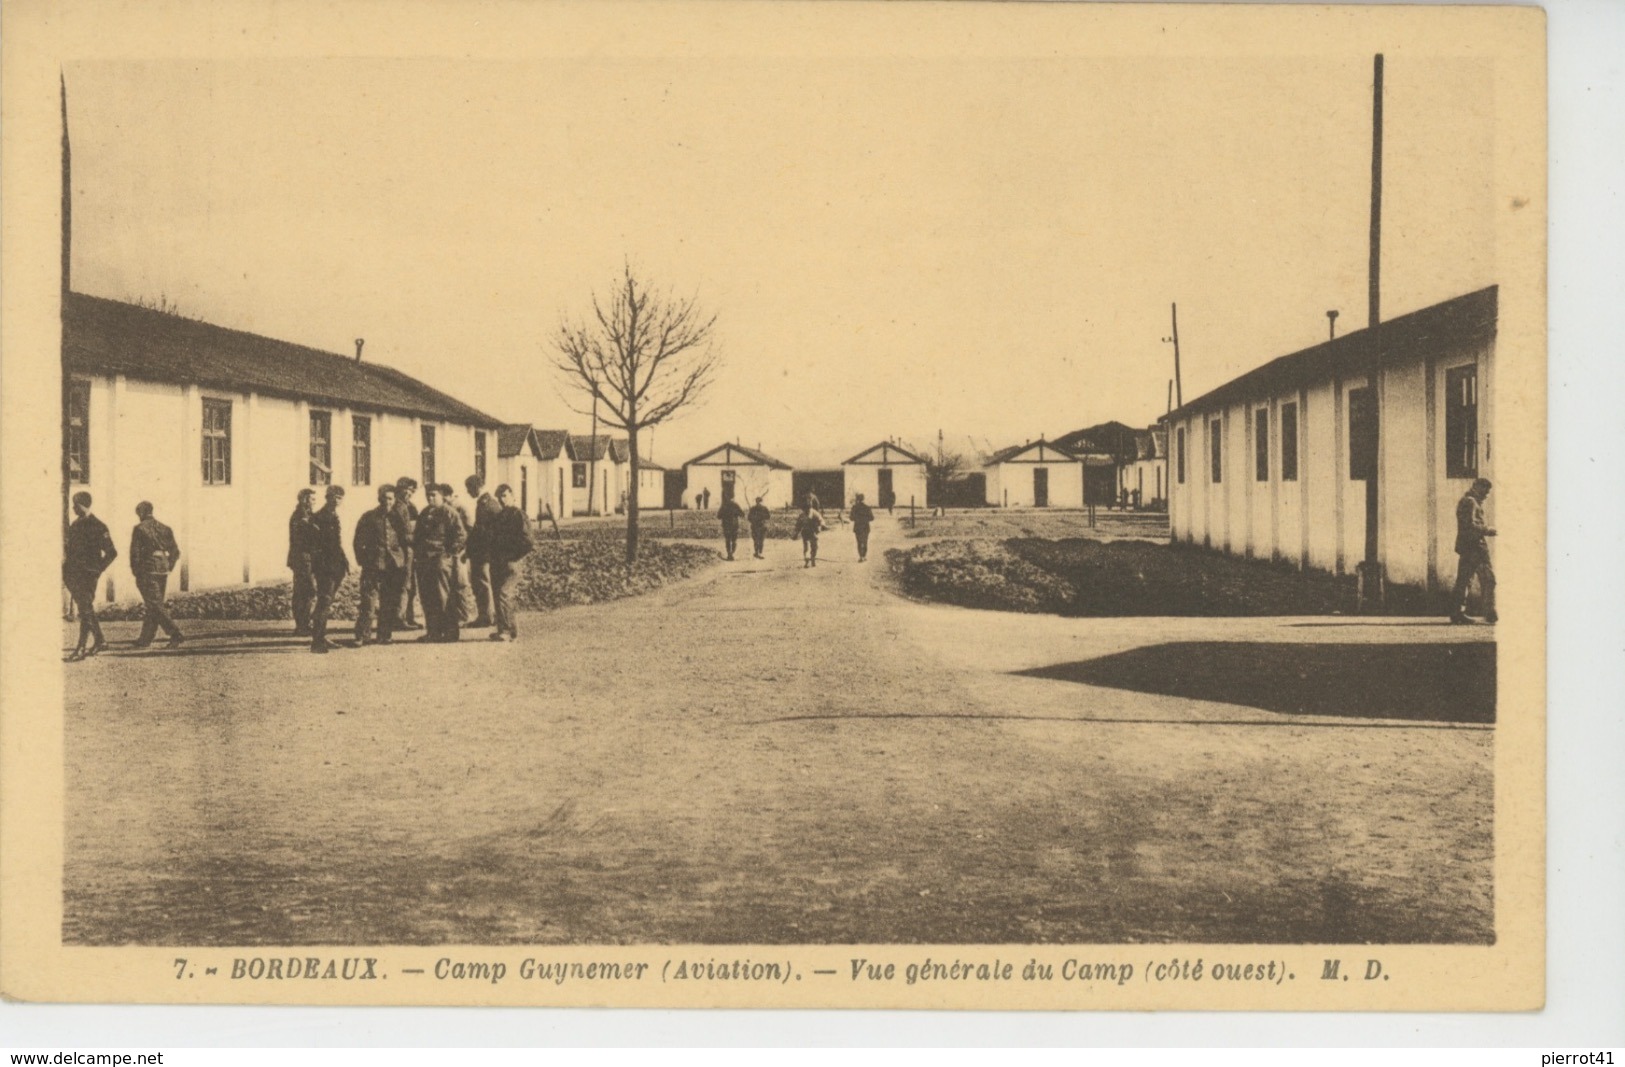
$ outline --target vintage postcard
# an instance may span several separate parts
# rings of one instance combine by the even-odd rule
[[[1541,1007],[1544,994],[1546,68],[1544,16],[1531,8],[944,3],[110,4],[21,0],[4,10],[3,852],[0,993],[28,1001],[448,1005],[1516,1011]]]

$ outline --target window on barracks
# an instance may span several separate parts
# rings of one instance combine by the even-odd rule
[[[1211,452],[1211,481],[1216,484],[1222,482],[1223,465],[1222,460],[1222,419],[1215,419],[1209,423],[1210,430]]]
[[[65,426],[65,445],[70,483],[83,484],[90,482],[89,429],[90,381],[76,379],[69,382]]]
[[[431,425],[425,425],[420,428],[421,440],[422,468],[422,481],[425,486],[437,483],[435,471],[436,428]]]
[[[1364,481],[1369,479],[1375,474],[1378,439],[1377,417],[1372,392],[1368,386],[1349,390],[1348,398],[1349,408],[1348,421],[1349,443],[1349,476],[1351,480]]]
[[[1445,376],[1446,399],[1445,408],[1446,460],[1446,474],[1448,478],[1476,478],[1478,474],[1477,440],[1478,436],[1478,402],[1475,364],[1446,370]]]
[[[231,479],[231,401],[206,399],[202,403],[202,480],[205,485],[230,485]]]
[[[1280,477],[1284,481],[1296,481],[1298,477],[1298,412],[1297,403],[1283,403],[1280,407],[1280,425],[1279,430],[1281,453]]]
[[[475,438],[474,474],[479,478],[482,484],[486,481],[487,473],[487,433],[483,431],[476,431]]]
[[[582,462],[577,462],[572,464],[572,488],[587,488],[587,464]]]
[[[1184,484],[1186,480],[1186,431],[1184,427],[1179,427],[1176,432],[1176,462],[1178,483]]]
[[[352,429],[352,485],[365,486],[371,484],[371,429],[372,421],[369,416],[353,416]]]
[[[324,411],[310,411],[310,444],[309,485],[328,485],[332,483],[332,462],[331,413]]]
[[[1255,454],[1256,480],[1268,482],[1269,478],[1269,458],[1270,452],[1269,429],[1269,413],[1267,408],[1260,408],[1255,410]]]

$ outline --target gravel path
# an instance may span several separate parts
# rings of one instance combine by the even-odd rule
[[[86,944],[1031,942],[1204,941],[1490,941],[1491,727],[1318,718],[1008,673],[1169,639],[1156,620],[1077,620],[1001,615],[911,604],[892,593],[880,555],[902,538],[883,520],[862,566],[844,529],[829,532],[819,568],[803,569],[793,544],[771,541],[769,561],[738,560],[645,598],[521,618],[521,643],[365,649],[315,658],[274,626],[219,624],[176,652],[108,655],[68,668],[65,940]],[[1184,620],[1176,624],[1208,640],[1234,622],[1239,640],[1281,640],[1265,631],[1305,620]]]

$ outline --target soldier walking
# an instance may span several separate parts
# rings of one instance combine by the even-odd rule
[[[76,517],[68,528],[64,555],[63,580],[73,600],[80,625],[78,641],[69,661],[78,661],[101,652],[107,646],[95,610],[96,591],[102,574],[118,555],[106,525],[91,512],[92,496],[81,490],[72,496],[72,509]]]
[[[353,544],[357,566],[361,569],[359,603],[355,631],[357,647],[371,643],[392,644],[401,588],[405,577],[407,553],[394,510],[395,488],[387,484],[378,488],[378,507],[365,513],[357,522]],[[376,638],[372,631],[376,614]]]
[[[293,575],[292,594],[292,609],[296,636],[310,636],[312,607],[315,591],[312,563],[315,529],[312,521],[315,491],[309,487],[298,491],[296,507],[289,518],[289,545],[287,564]]]
[[[349,571],[349,562],[344,550],[341,520],[337,510],[345,495],[342,486],[328,486],[324,506],[312,516],[315,533],[312,563],[316,592],[315,604],[312,616],[312,653],[325,653],[340,646],[329,643],[326,636],[329,616],[336,592]]]
[[[426,505],[418,515],[414,535],[414,552],[418,586],[423,605],[427,631],[421,641],[447,643],[459,640],[461,630],[451,598],[454,565],[457,556],[464,548],[466,536],[460,517],[442,502],[445,496],[442,485],[429,485],[425,487]]]
[[[859,562],[866,561],[869,536],[874,516],[871,508],[864,501],[864,494],[857,493],[849,514],[856,540]]]
[[[739,534],[739,524],[746,514],[731,496],[723,501],[717,513],[721,523],[726,553],[726,559],[730,561],[734,560]]]
[[[763,497],[759,496],[747,514],[747,518],[750,528],[753,545],[753,558],[762,559],[767,529],[771,516],[769,509],[763,504]]]
[[[505,484],[497,488],[495,503],[498,509],[490,522],[486,546],[495,610],[495,631],[489,639],[513,641],[518,637],[514,609],[514,594],[523,571],[523,561],[533,548],[533,542],[529,520],[521,509],[512,504],[512,488]]]
[[[130,550],[130,565],[144,603],[144,617],[141,632],[133,647],[145,648],[151,645],[158,629],[162,628],[169,638],[168,648],[178,647],[185,638],[165,608],[167,579],[181,556],[171,529],[153,517],[153,504],[142,500],[135,509],[140,521],[133,529]]]
[[[1496,530],[1486,525],[1483,504],[1493,487],[1489,479],[1481,478],[1475,480],[1458,504],[1456,513],[1457,529],[1455,549],[1459,557],[1457,578],[1452,596],[1450,621],[1455,624],[1467,624],[1473,622],[1466,612],[1466,600],[1472,579],[1476,574],[1480,583],[1486,622],[1494,624],[1498,619],[1495,601],[1496,580],[1490,558],[1486,538],[1496,536]]]

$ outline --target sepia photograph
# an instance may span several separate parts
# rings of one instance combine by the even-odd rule
[[[7,505],[35,530],[38,704],[55,723],[36,832],[48,836],[26,950],[63,961],[7,994],[187,1001],[1104,1007],[1537,1008],[1543,999],[1544,25],[1531,10],[1121,9],[1088,5],[675,5],[646,23],[611,3],[506,10],[511,41],[461,49],[450,8],[371,49],[342,33],[285,48],[193,28],[198,49],[133,40],[61,54],[29,88],[41,327],[25,396],[50,469],[7,465]],[[101,977],[75,985],[68,959],[108,961]]]

